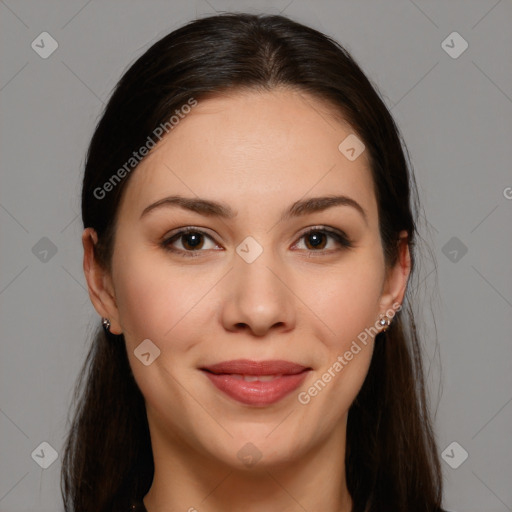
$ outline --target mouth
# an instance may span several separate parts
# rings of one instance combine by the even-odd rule
[[[278,402],[301,385],[311,369],[302,365],[282,360],[259,361],[243,360],[234,360],[215,364],[200,369],[217,389],[238,402],[253,406],[266,406]]]

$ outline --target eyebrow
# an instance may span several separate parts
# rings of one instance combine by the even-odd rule
[[[233,219],[238,213],[226,204],[201,198],[189,198],[177,195],[173,195],[159,200],[146,207],[141,214],[141,218],[150,212],[163,207],[177,207],[207,216],[212,217],[220,217],[226,219]],[[368,226],[368,218],[367,213],[363,207],[355,200],[345,195],[331,195],[327,196],[309,198],[297,201],[287,210],[282,213],[280,221],[325,210],[332,207],[341,206],[346,206],[351,207],[360,213]]]

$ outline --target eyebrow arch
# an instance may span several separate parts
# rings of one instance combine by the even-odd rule
[[[187,210],[207,216],[215,216],[227,219],[233,218],[238,214],[226,204],[200,198],[188,198],[177,195],[173,195],[162,199],[155,202],[146,207],[141,214],[141,218],[157,208],[177,206]],[[366,224],[368,225],[368,219],[367,214],[363,207],[355,200],[345,195],[331,195],[329,196],[317,197],[309,198],[297,201],[287,210],[281,216],[280,221],[321,211],[337,206],[348,206],[353,208],[361,214]]]

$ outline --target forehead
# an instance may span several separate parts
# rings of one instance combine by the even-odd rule
[[[341,193],[349,195],[364,205],[370,216],[376,215],[376,206],[368,157],[365,150],[352,162],[340,151],[339,146],[347,137],[356,135],[350,125],[342,120],[332,106],[305,93],[281,89],[266,92],[244,91],[200,100],[190,113],[184,116],[140,164],[130,178],[121,207],[129,205],[131,209],[140,211],[150,202],[171,194],[205,197],[229,202],[237,210],[254,205],[258,208],[295,201],[305,196]]]

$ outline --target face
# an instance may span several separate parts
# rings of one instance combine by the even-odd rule
[[[404,265],[386,271],[379,232],[379,220],[367,153],[350,161],[337,147],[353,131],[349,125],[333,119],[328,106],[303,93],[277,90],[270,92],[245,92],[201,101],[132,173],[119,208],[111,274],[101,276],[102,290],[90,292],[98,312],[112,321],[111,331],[124,333],[132,372],[145,398],[152,436],[179,449],[233,466],[244,466],[243,455],[262,456],[260,464],[275,464],[298,457],[332,439],[343,440],[348,411],[367,374],[373,350],[375,327],[380,315],[402,300],[407,278]],[[215,376],[204,368],[232,360],[285,361],[301,366],[226,366]],[[145,339],[144,351],[151,363],[145,366],[135,353]],[[253,374],[268,375],[260,380]]]

